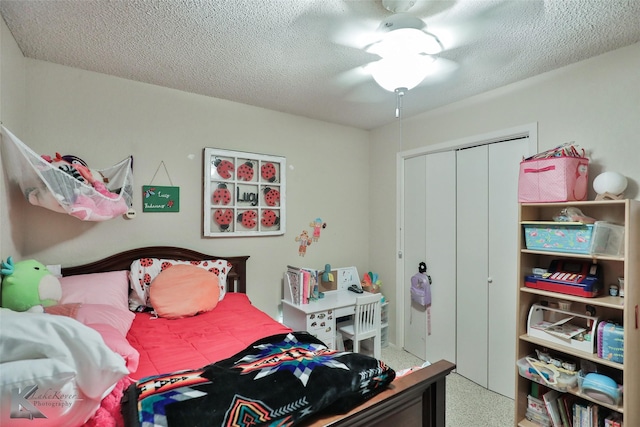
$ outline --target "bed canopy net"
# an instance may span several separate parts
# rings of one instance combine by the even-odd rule
[[[106,169],[89,169],[83,161],[73,156],[58,156],[51,158],[37,154],[2,125],[2,157],[9,179],[17,183],[26,199],[32,204],[58,212],[65,213],[85,221],[102,221],[114,218],[127,212],[132,203],[133,180],[132,173],[132,156]]]

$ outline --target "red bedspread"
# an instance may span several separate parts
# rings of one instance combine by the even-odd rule
[[[290,329],[274,320],[270,316],[253,306],[245,294],[235,293],[227,293],[224,298],[212,311],[187,318],[172,320],[154,317],[148,313],[137,313],[127,337],[128,342],[140,353],[139,365],[136,372],[130,375],[135,379],[185,369],[196,369],[206,365],[232,356],[257,340],[267,336],[291,331]]]

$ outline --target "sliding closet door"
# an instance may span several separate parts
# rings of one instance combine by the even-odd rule
[[[519,161],[528,154],[528,139],[489,144],[459,151],[457,159],[458,194],[457,225],[457,269],[458,273],[457,292],[457,372],[479,384],[510,398],[514,398],[515,370],[507,368],[515,363],[515,319],[517,279],[516,263],[518,228],[517,199],[517,188]]]
[[[479,146],[458,151],[457,156],[457,330],[457,353],[456,364],[458,373],[484,387],[488,385],[487,363],[488,359],[488,332],[487,328],[489,305],[487,290],[488,268],[488,200],[489,196],[488,185],[488,146]]]
[[[456,334],[455,317],[456,262],[455,257],[455,187],[456,183],[455,162],[455,151],[424,155],[404,161],[405,172],[404,185],[404,255],[405,316],[404,341],[406,350],[421,358],[432,362],[442,359],[455,361],[455,338]],[[418,264],[423,261],[427,263],[427,274],[431,276],[433,282],[431,286],[432,304],[428,309],[411,302],[409,289],[411,277],[418,272]]]
[[[494,391],[513,399],[515,392],[515,370],[504,367],[513,366],[516,360],[515,323],[517,302],[517,236],[520,231],[518,219],[517,186],[520,160],[529,155],[528,138],[489,145],[489,223],[489,275],[491,279],[488,288],[489,311],[488,320],[488,388]]]

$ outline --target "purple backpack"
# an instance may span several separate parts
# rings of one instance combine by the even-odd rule
[[[412,301],[422,306],[427,306],[431,305],[431,293],[430,286],[431,280],[429,276],[424,273],[418,273],[411,277],[411,297]]]

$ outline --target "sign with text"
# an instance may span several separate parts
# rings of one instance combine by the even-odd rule
[[[171,186],[163,186],[147,185],[142,187],[143,191],[143,212],[179,212],[179,200],[180,188]]]

